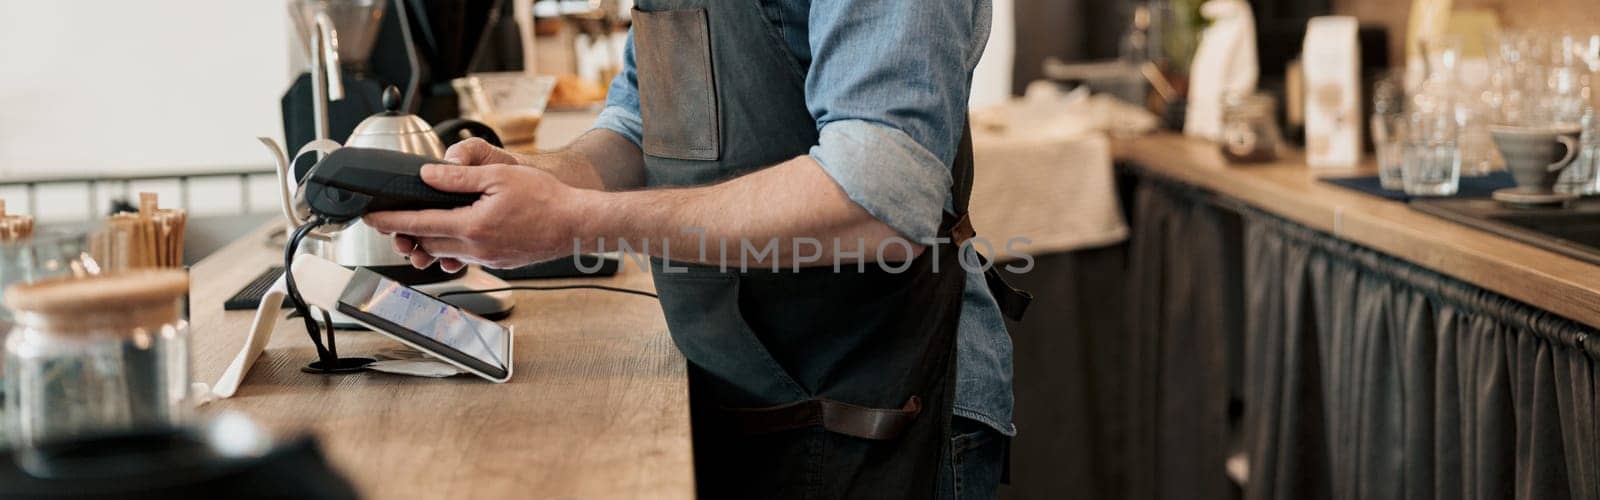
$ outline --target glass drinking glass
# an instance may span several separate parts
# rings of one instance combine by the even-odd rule
[[[1586,106],[1580,121],[1582,129],[1580,140],[1580,147],[1577,159],[1562,172],[1554,188],[1555,192],[1588,195],[1600,193],[1600,186],[1597,186],[1597,162],[1600,162],[1600,122],[1597,122],[1596,109],[1592,106]]]
[[[1455,194],[1459,187],[1460,165],[1459,129],[1452,109],[1412,111],[1408,116],[1406,139],[1401,173],[1404,192],[1414,196],[1447,196]]]
[[[1410,109],[1425,111],[1441,111],[1452,110],[1456,104],[1459,84],[1457,70],[1460,54],[1460,42],[1458,37],[1446,37],[1434,39],[1422,40],[1418,44],[1424,55],[1422,59],[1424,79],[1410,93],[1408,105]]]
[[[1459,36],[1450,35],[1419,41],[1423,56],[1422,80],[1408,94],[1406,102],[1408,108],[1415,111],[1450,114],[1455,123],[1454,129],[1458,136],[1453,142],[1458,149],[1461,176],[1479,176],[1488,174],[1496,162],[1494,145],[1488,130],[1491,105],[1486,101],[1488,83],[1482,61],[1476,61],[1476,69],[1469,78],[1463,68],[1469,62],[1464,60],[1463,41]]]
[[[1404,114],[1375,114],[1372,118],[1372,129],[1376,161],[1379,171],[1380,184],[1383,189],[1399,191],[1404,189],[1403,176],[1404,153],[1406,141],[1405,129],[1407,118]]]
[[[1373,103],[1370,130],[1375,152],[1375,157],[1379,170],[1379,177],[1382,188],[1397,191],[1403,189],[1401,173],[1401,161],[1403,154],[1406,92],[1404,90],[1404,73],[1391,70],[1382,74],[1375,83],[1372,92]]]
[[[1596,72],[1600,70],[1600,34],[1586,33],[1567,33],[1560,36],[1561,55],[1553,60],[1559,63],[1549,83],[1556,97],[1552,99],[1557,110],[1556,121],[1567,122],[1575,115],[1582,130],[1578,157],[1561,175],[1554,188],[1556,192],[1589,195],[1600,194],[1600,132],[1593,86]]]

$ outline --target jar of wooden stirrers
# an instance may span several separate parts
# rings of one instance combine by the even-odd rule
[[[156,193],[141,193],[138,212],[113,214],[106,221],[105,227],[91,238],[91,253],[104,271],[117,271],[153,268],[181,268],[183,264],[183,246],[187,215],[183,209],[160,209]]]
[[[33,216],[7,213],[4,200],[0,198],[0,243],[8,243],[21,241],[31,238],[34,228],[34,221]]]

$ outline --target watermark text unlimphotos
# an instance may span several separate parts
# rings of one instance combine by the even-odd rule
[[[648,239],[601,239],[591,242],[574,240],[574,255],[595,251],[620,253],[641,270],[649,270],[651,257],[662,259],[662,273],[688,273],[687,263],[718,268],[721,272],[782,271],[798,272],[802,269],[830,266],[834,272],[866,272],[870,266],[895,274],[911,271],[920,259],[905,258],[920,247],[933,272],[943,272],[941,253],[952,251],[950,237],[938,237],[920,240],[916,243],[899,236],[885,238],[869,245],[865,239],[821,238],[805,237],[754,239],[710,238],[704,228],[683,228],[684,238],[654,240]],[[973,236],[956,247],[958,267],[967,272],[982,273],[997,265],[995,260],[1012,261],[1002,266],[1006,271],[1019,274],[1030,272],[1034,266],[1034,257],[1021,249],[1033,241],[1025,237],[1011,237],[1000,246],[982,236]],[[578,271],[585,273],[599,272],[601,263],[588,264],[574,257]]]

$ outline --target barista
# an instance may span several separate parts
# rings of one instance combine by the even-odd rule
[[[705,497],[956,497],[992,498],[1002,475],[1011,425],[1010,342],[1001,319],[1001,303],[1020,315],[1021,298],[1005,286],[992,293],[982,272],[961,263],[957,245],[973,231],[965,216],[972,164],[965,115],[971,75],[988,35],[989,1],[948,0],[763,0],[639,0],[623,68],[596,126],[563,152],[519,156],[472,139],[450,148],[445,159],[466,166],[428,165],[422,178],[437,189],[484,195],[470,208],[369,214],[366,223],[395,237],[396,248],[420,268],[437,263],[452,273],[468,263],[507,267],[614,248],[619,238],[656,258],[651,268],[672,338],[688,360],[698,484]]]

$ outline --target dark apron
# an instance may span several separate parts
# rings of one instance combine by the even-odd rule
[[[954,166],[956,216],[947,214],[939,234],[956,240],[925,251],[901,273],[869,263],[864,272],[849,264],[836,273],[831,265],[801,269],[728,271],[673,262],[670,271],[659,260],[652,271],[672,337],[688,361],[698,486],[702,496],[744,498],[933,497],[941,461],[948,453],[955,384],[955,345],[966,275],[959,263],[957,244],[972,233],[964,215],[971,174],[970,138],[964,138]],[[765,19],[756,0],[639,0],[632,20],[648,183],[652,186],[702,185],[738,176],[806,154],[819,138],[803,92],[805,70],[786,48],[778,30]],[[737,263],[740,242],[728,242],[728,254]],[[674,253],[698,253],[698,248],[673,248]],[[708,242],[708,252],[715,256],[720,243]]]

